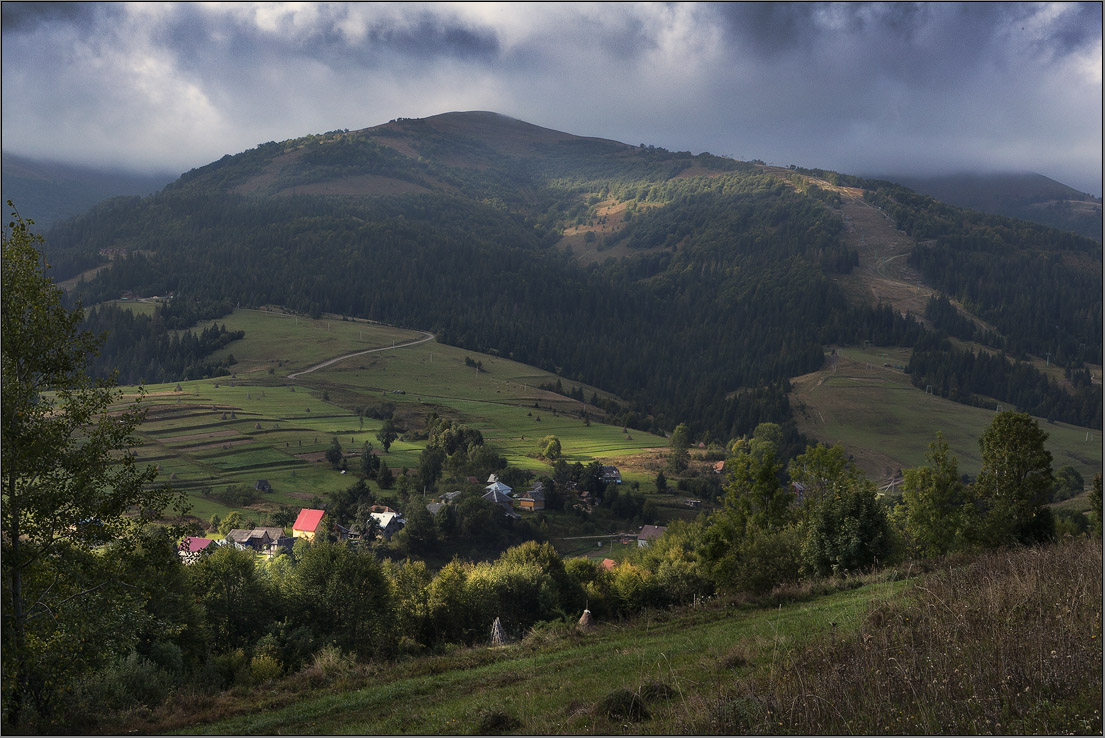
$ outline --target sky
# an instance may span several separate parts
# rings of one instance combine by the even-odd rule
[[[265,142],[464,110],[487,110],[579,135],[860,174],[941,174],[968,171],[1035,171],[1098,197],[1102,192],[1102,5],[1098,3],[536,3],[2,3],[2,144],[8,152],[79,164],[179,173]]]

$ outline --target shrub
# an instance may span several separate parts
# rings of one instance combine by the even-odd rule
[[[250,663],[250,679],[253,684],[261,684],[279,679],[283,673],[283,669],[279,661],[273,656],[269,654],[260,654],[254,656]]]

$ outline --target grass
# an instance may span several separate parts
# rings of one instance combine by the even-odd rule
[[[461,649],[393,664],[349,665],[330,691],[320,694],[304,688],[302,675],[215,705],[203,714],[238,713],[224,719],[141,726],[143,730],[212,734],[310,733],[321,734],[452,734],[482,732],[506,724],[509,733],[601,733],[676,732],[686,699],[701,690],[715,690],[741,668],[768,669],[786,653],[825,634],[828,621],[855,628],[870,604],[895,595],[907,585],[900,582],[880,582],[781,607],[742,608],[717,604],[708,608],[649,613],[634,622],[602,624],[589,634],[579,634],[569,625],[541,628],[518,643],[506,647]],[[617,689],[651,694],[648,723],[629,722],[616,711],[599,708],[604,698]]]
[[[239,360],[231,377],[147,386],[144,404],[149,414],[139,433],[145,443],[139,457],[159,465],[164,478],[191,494],[192,514],[203,520],[236,509],[259,520],[282,504],[299,507],[312,497],[349,486],[353,478],[334,471],[321,458],[335,437],[348,455],[358,452],[367,440],[382,454],[376,435],[383,421],[358,416],[355,409],[393,406],[397,423],[417,430],[431,411],[451,417],[480,430],[514,466],[545,474],[551,467],[535,455],[537,440],[549,434],[560,436],[566,461],[618,460],[667,444],[661,437],[583,420],[577,413],[584,407],[594,415],[602,412],[575,400],[536,387],[557,382],[557,376],[499,357],[478,354],[431,342],[402,347],[425,334],[361,321],[333,319],[311,320],[271,311],[237,310],[223,320],[230,330],[244,329],[247,336],[222,350]],[[194,493],[203,487],[253,483],[266,478],[275,490],[248,508],[228,508]],[[399,439],[382,458],[395,471],[416,467],[425,442]],[[288,376],[343,353],[382,348],[387,350],[361,355],[290,380]],[[626,470],[627,480],[650,481],[648,473]],[[583,385],[586,396],[607,394]],[[482,372],[468,365],[479,361]]]
[[[795,379],[792,402],[800,431],[827,444],[841,443],[873,479],[881,480],[901,469],[923,464],[929,444],[940,430],[959,461],[960,471],[975,476],[981,467],[978,441],[994,417],[993,411],[957,404],[913,387],[907,374],[893,366],[908,363],[908,349],[845,348],[834,369],[830,363],[823,370]],[[1074,466],[1088,481],[1102,469],[1102,437],[1099,431],[1039,419],[1040,426],[1050,435],[1046,446],[1053,456],[1053,467]]]
[[[212,696],[183,694],[151,713],[127,716],[106,728],[114,732],[213,734],[783,734],[1100,734],[1102,729],[1102,565],[1100,540],[1079,539],[1040,548],[990,552],[927,563],[927,575],[912,567],[856,579],[824,581],[778,590],[757,605],[715,600],[702,607],[646,613],[631,621],[603,623],[583,634],[570,622],[537,626],[520,641],[503,647],[454,648],[439,654],[359,665],[332,652],[305,670],[277,681]]]
[[[244,329],[247,336],[222,350],[238,358],[233,377],[147,386],[148,419],[139,431],[146,444],[140,456],[160,465],[164,478],[187,490],[268,479],[276,491],[242,513],[260,518],[282,504],[294,506],[352,483],[319,459],[335,436],[347,453],[357,452],[366,440],[382,451],[375,435],[382,421],[357,416],[354,409],[392,406],[398,423],[418,429],[431,411],[477,428],[515,466],[543,474],[551,467],[535,455],[536,443],[547,434],[560,437],[565,461],[587,463],[595,459],[621,466],[624,480],[651,491],[660,451],[666,448],[666,438],[580,418],[580,409],[599,414],[595,408],[537,387],[557,382],[557,376],[502,357],[483,355],[432,342],[391,349],[424,336],[420,333],[366,322],[335,318],[311,320],[274,311],[237,310],[223,320],[230,329]],[[908,350],[844,348],[836,366],[795,380],[793,402],[800,431],[829,444],[842,443],[874,480],[882,480],[899,470],[920,464],[937,429],[943,432],[965,473],[976,475],[980,466],[977,442],[994,414],[935,397],[913,387],[899,367],[908,363]],[[1101,433],[1064,424],[1043,422],[1056,468],[1072,465],[1088,480],[1102,469]],[[391,469],[416,468],[423,442],[398,440],[383,458]],[[343,353],[376,348],[384,350],[358,356],[291,380],[287,376]],[[210,500],[193,497],[194,515],[204,519],[230,510]],[[689,511],[661,506],[664,520],[689,515]],[[592,387],[583,386],[584,396],[610,396]],[[479,361],[484,369],[478,372],[469,364]],[[566,390],[575,385],[560,378]]]
[[[1100,734],[1102,730],[1102,573],[1101,540],[1082,540],[1043,548],[988,552],[972,560],[959,560],[927,577],[904,597],[872,608],[858,631],[795,653],[772,675],[755,674],[730,686],[722,696],[701,700],[701,715],[684,726],[685,732],[828,734]]]

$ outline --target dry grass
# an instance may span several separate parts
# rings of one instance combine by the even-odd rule
[[[1102,733],[1102,552],[1099,540],[1083,540],[1050,547],[984,554],[967,564],[949,566],[926,577],[910,597],[873,608],[855,636],[830,639],[800,652],[767,675],[760,673],[738,681],[721,697],[701,699],[686,728],[691,733],[890,734],[1019,734]]]

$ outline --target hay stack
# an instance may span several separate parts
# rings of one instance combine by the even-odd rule
[[[500,618],[496,617],[491,628],[491,646],[503,646],[506,642],[506,635],[501,625]]]
[[[579,619],[577,627],[581,630],[589,630],[595,626],[595,622],[590,610],[589,609],[585,609],[580,619]]]

